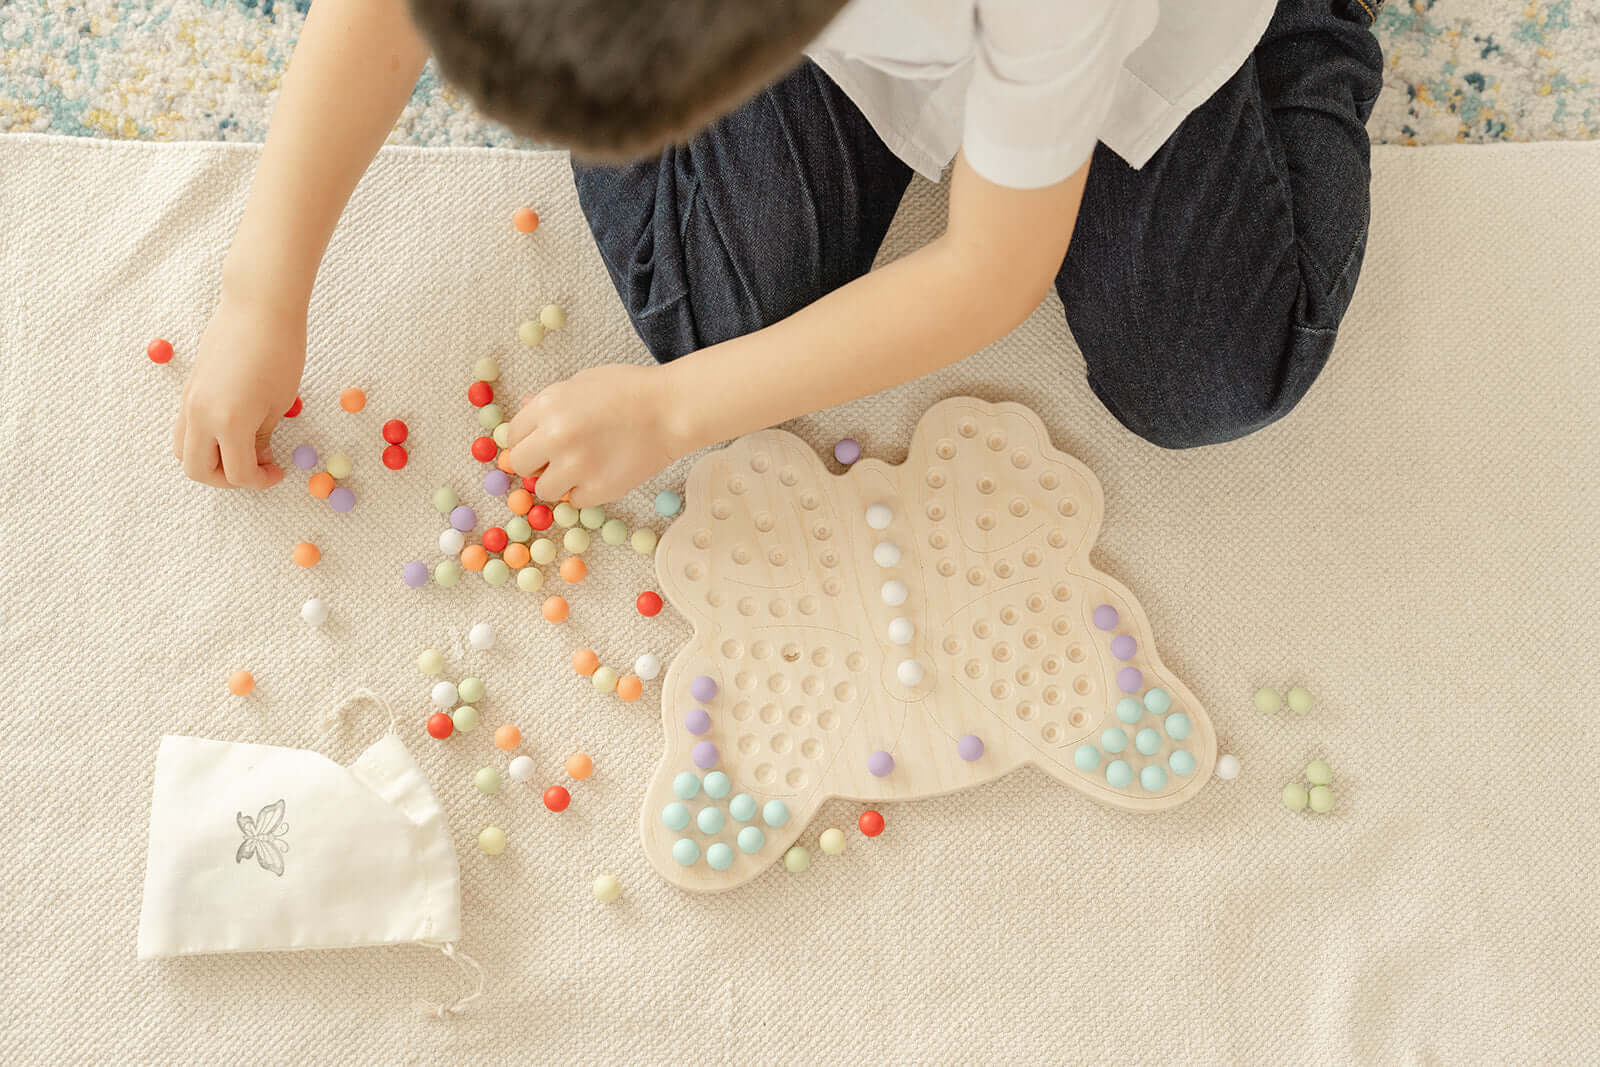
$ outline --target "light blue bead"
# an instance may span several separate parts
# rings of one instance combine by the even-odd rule
[[[1126,761],[1120,759],[1109,762],[1106,768],[1106,777],[1109,784],[1119,788],[1128,786],[1133,778],[1133,772],[1131,767]]]
[[[673,857],[680,866],[689,867],[694,865],[699,858],[700,852],[699,844],[688,838],[681,838],[674,843],[672,850]]]
[[[740,849],[746,853],[758,853],[765,845],[765,834],[756,826],[746,826],[738,832],[737,843]]]
[[[728,869],[734,861],[734,853],[731,847],[721,842],[710,845],[706,852],[706,859],[709,866],[714,870],[721,871]]]
[[[691,772],[680,772],[674,779],[673,786],[674,793],[679,797],[686,800],[695,797],[699,792],[701,783],[699,778]]]
[[[1124,723],[1132,724],[1138,722],[1144,713],[1144,708],[1136,698],[1130,697],[1120,699],[1116,707],[1117,717]]]
[[[1126,733],[1121,728],[1111,728],[1104,731],[1101,737],[1101,745],[1108,753],[1120,753],[1126,748],[1128,741]]]
[[[1170,754],[1169,765],[1173,773],[1182,776],[1187,776],[1194,771],[1196,764],[1194,756],[1187,750],[1179,749]]]
[[[1149,711],[1158,715],[1164,714],[1170,709],[1172,700],[1170,694],[1162,688],[1152,688],[1145,694],[1144,702]]]
[[[1168,736],[1176,740],[1184,740],[1189,736],[1191,729],[1191,721],[1185,713],[1177,713],[1168,717],[1165,721],[1165,728]]]
[[[724,824],[724,814],[720,809],[713,807],[707,807],[700,810],[696,818],[697,825],[701,832],[708,835],[714,835],[721,831]]]
[[[1097,748],[1092,745],[1081,745],[1074,751],[1074,763],[1077,768],[1084,771],[1092,771],[1098,766],[1100,759],[1100,754]]]
[[[775,828],[784,826],[789,818],[789,812],[785,803],[779,800],[773,800],[766,803],[762,811],[763,818],[767,825]]]
[[[670,829],[676,831],[682,830],[688,826],[690,819],[689,809],[683,803],[675,802],[664,807],[661,815],[663,823]]]
[[[726,797],[731,790],[731,782],[727,775],[720,771],[713,771],[705,776],[703,785],[707,796],[718,799]]]
[[[669,518],[676,515],[682,509],[682,499],[678,493],[670,490],[662,490],[655,499],[655,510],[661,515]]]
[[[1156,765],[1147,765],[1140,773],[1140,783],[1147,792],[1159,792],[1167,783],[1167,773],[1160,767]]]
[[[1160,735],[1153,729],[1147,728],[1139,731],[1135,738],[1135,747],[1142,755],[1153,755],[1160,749],[1162,742]]]
[[[753,797],[748,794],[741,793],[733,797],[729,804],[729,811],[733,818],[741,822],[748,822],[755,818],[757,811],[757,804]]]

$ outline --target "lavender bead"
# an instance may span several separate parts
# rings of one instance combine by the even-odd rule
[[[852,438],[844,438],[837,442],[834,448],[834,454],[837,461],[842,464],[848,466],[860,459],[861,451],[859,443]]]
[[[1092,619],[1095,626],[1102,630],[1110,630],[1115,628],[1120,618],[1115,608],[1109,605],[1099,605],[1093,612]]]
[[[684,717],[684,726],[692,735],[703,735],[710,729],[711,721],[709,714],[705,709],[696,707],[687,712]]]
[[[293,448],[292,459],[297,468],[304,470],[310,470],[316,466],[318,458],[315,448],[307,444],[303,444]]]
[[[450,523],[453,528],[464,533],[472,530],[476,526],[477,517],[475,512],[471,507],[464,505],[459,505],[450,512]]]
[[[483,487],[485,492],[493,496],[502,496],[508,492],[510,485],[510,477],[502,470],[493,470],[486,474],[483,480]]]
[[[719,758],[718,750],[715,744],[709,741],[700,741],[693,746],[691,757],[696,767],[704,770],[715,766]]]
[[[1137,648],[1136,640],[1130,635],[1122,634],[1114,638],[1110,644],[1110,650],[1115,657],[1121,660],[1127,660],[1133,657]]]
[[[718,691],[718,686],[712,678],[701,674],[691,681],[689,688],[691,696],[696,700],[703,703],[714,699]]]
[[[1137,693],[1142,686],[1142,673],[1135,667],[1124,667],[1118,672],[1117,680],[1119,688],[1126,693]]]
[[[347,487],[338,487],[331,492],[328,498],[329,504],[336,513],[347,513],[354,508],[356,501],[355,495],[352,490]]]
[[[404,566],[402,572],[402,579],[407,586],[414,588],[420,588],[428,582],[429,570],[426,564],[420,561],[411,561]]]
[[[957,752],[961,759],[968,762],[976,761],[983,756],[985,749],[983,740],[975,735],[968,734],[961,737],[957,743]]]
[[[894,760],[891,754],[883,750],[875,750],[869,756],[867,762],[867,768],[874,777],[882,778],[891,773],[894,767]]]

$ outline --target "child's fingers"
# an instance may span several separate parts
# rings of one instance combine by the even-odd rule
[[[519,409],[510,421],[509,440],[514,444],[521,441],[534,431],[537,425],[536,410],[525,402],[524,406]]]
[[[184,458],[184,446],[187,420],[184,411],[181,406],[174,425],[172,447],[172,452],[175,458],[181,462]]]
[[[511,448],[509,454],[512,465],[517,474],[525,476],[538,474],[541,482],[540,497],[547,497],[542,488],[544,474],[539,474],[540,468],[548,461],[548,455],[537,435],[531,435]]]
[[[220,453],[216,441],[208,435],[197,433],[188,433],[185,440],[183,461],[185,474],[193,480],[213,487],[224,488],[230,487],[221,468]]]
[[[253,439],[232,431],[219,440],[223,471],[229,485],[241,488],[262,489],[272,484],[265,469],[258,464]]]
[[[549,468],[539,476],[538,494],[543,500],[550,501],[558,500],[573,491],[576,484],[575,476],[569,465],[556,461],[551,461]]]

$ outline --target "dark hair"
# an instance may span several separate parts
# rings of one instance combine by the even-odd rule
[[[843,6],[846,0],[410,0],[414,21],[432,47],[441,73],[489,116],[531,139],[559,144],[586,156],[612,160],[647,154],[675,140],[684,139],[790,69],[805,47]]]

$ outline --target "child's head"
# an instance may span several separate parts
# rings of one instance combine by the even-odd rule
[[[590,157],[617,159],[645,154],[692,134],[789,69],[846,0],[409,0],[415,22],[432,47],[443,76],[466,93],[483,112],[529,138],[560,144]]]

